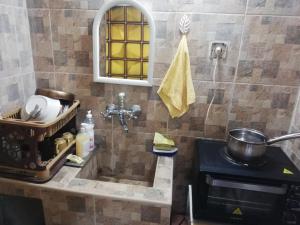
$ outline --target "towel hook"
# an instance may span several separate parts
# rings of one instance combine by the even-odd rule
[[[191,20],[189,17],[190,16],[185,15],[181,18],[179,26],[180,31],[183,35],[187,34],[190,30]]]

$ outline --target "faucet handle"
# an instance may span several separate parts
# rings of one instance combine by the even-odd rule
[[[111,119],[112,117],[107,111],[105,112],[100,112],[100,113],[104,118],[105,119]]]
[[[139,105],[132,105],[131,110],[134,115],[140,115],[142,110],[141,111],[141,106]]]
[[[132,107],[130,109],[131,113],[130,114],[130,119],[137,119],[138,117],[141,113],[141,111],[142,111],[140,106],[138,105],[132,105]]]
[[[114,104],[110,104],[106,106],[106,110],[105,112],[101,112],[101,114],[106,120],[106,118],[110,119],[112,118],[112,114],[116,109],[117,111],[117,106]]]
[[[117,106],[114,104],[110,104],[106,106],[106,110],[107,112],[111,112],[117,109]]]

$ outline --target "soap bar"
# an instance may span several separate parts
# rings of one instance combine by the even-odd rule
[[[69,154],[66,158],[72,162],[79,164],[81,164],[84,160],[80,157],[75,155]]]

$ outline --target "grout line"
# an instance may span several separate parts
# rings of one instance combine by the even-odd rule
[[[243,43],[243,39],[245,31],[246,17],[246,16],[248,9],[249,4],[249,0],[247,0],[246,5],[244,16],[243,24],[242,25],[242,30],[239,47],[239,51],[236,64],[236,69],[234,78],[232,82],[233,84],[231,88],[230,102],[229,103],[227,110],[227,117],[226,130],[226,134],[227,134],[229,129],[230,115],[233,105],[233,100],[235,88],[237,83],[236,82],[238,74],[238,66],[241,55],[242,47]]]
[[[286,85],[272,84],[254,83],[241,82],[237,82],[233,80],[234,81],[216,81],[216,84],[228,84],[247,85],[260,86],[271,87],[296,88],[300,86],[298,85]],[[61,74],[68,74],[84,76],[93,76],[93,74],[84,73],[70,72],[62,72],[56,71],[58,72],[50,71],[34,71],[32,72],[39,73],[45,73],[52,74],[50,73]],[[197,82],[208,83],[213,81],[211,80],[205,80],[197,79],[193,79],[193,82]],[[151,87],[159,87],[159,85],[154,85]],[[117,84],[112,84],[115,85],[119,85]],[[4,78],[0,78],[0,80],[2,79]],[[9,76],[8,78],[10,78]],[[99,83],[101,83],[100,81]],[[146,86],[145,88],[147,88]]]
[[[2,3],[0,3],[0,6],[8,7],[15,8],[23,9],[27,9],[27,5],[25,0],[25,5],[23,6],[9,5]]]
[[[35,73],[35,71],[30,71],[32,72],[20,73],[15,74],[17,73],[15,73],[4,77],[0,77],[0,81],[3,80],[15,78],[17,78],[21,76],[25,76],[32,73]]]
[[[165,13],[174,14],[178,13],[193,14],[213,15],[217,15],[240,16],[258,16],[277,17],[298,18],[300,18],[300,16],[296,15],[285,15],[267,14],[256,14],[254,13],[248,14],[246,10],[245,12],[245,13],[234,13],[216,12],[210,12],[184,11],[156,11],[152,10],[152,13],[156,13],[158,14]],[[55,11],[68,10],[89,11],[97,11],[100,9],[91,9],[73,8],[27,8],[30,10],[51,10]]]
[[[246,16],[251,16],[255,17],[257,16],[272,17],[276,17],[291,18],[300,18],[300,16],[296,15],[284,15],[268,14],[258,14],[252,13],[254,14],[246,14]]]
[[[48,11],[49,15],[48,13],[49,22],[50,36],[51,46],[51,50],[53,63],[54,81],[54,86],[55,90],[57,88],[56,77],[56,69],[54,57],[53,42],[53,38],[52,25],[51,14],[51,10],[49,9]]]

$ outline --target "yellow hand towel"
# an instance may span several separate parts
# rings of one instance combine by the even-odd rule
[[[186,36],[184,34],[181,40],[176,54],[165,76],[157,93],[161,98],[164,103],[168,109],[170,114],[172,118],[179,117],[189,110],[189,105],[195,102],[195,94],[192,80],[191,75],[190,62]]]

